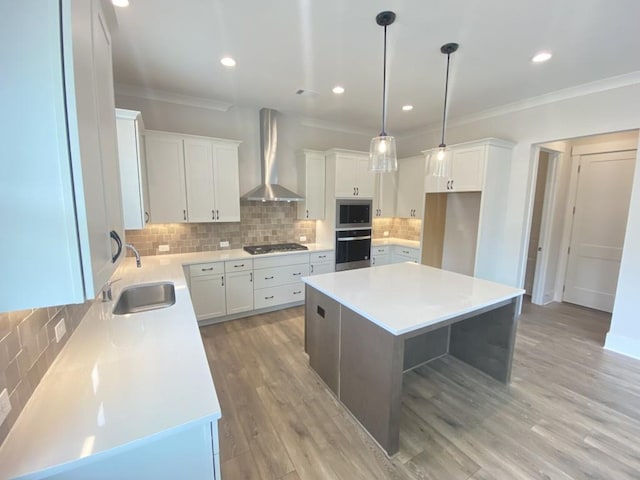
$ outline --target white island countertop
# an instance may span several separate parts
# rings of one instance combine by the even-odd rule
[[[142,268],[136,268],[133,258],[126,258],[112,277],[122,279],[113,285],[113,299],[117,299],[123,288],[136,284],[169,281],[175,284],[176,303],[167,308],[127,315],[112,315],[114,301],[104,303],[96,300],[41,381],[0,448],[0,479],[18,478],[33,479],[42,478],[140,446],[203,422],[215,421],[221,417],[221,411],[192,304],[182,266],[195,263],[257,258],[239,249],[229,250],[142,257]],[[316,245],[308,245],[310,252],[332,249]],[[302,253],[306,251],[297,251],[263,255],[259,257]]]
[[[423,265],[408,262],[325,274],[302,278],[304,282],[395,335],[401,335],[522,295],[524,290],[496,283]]]

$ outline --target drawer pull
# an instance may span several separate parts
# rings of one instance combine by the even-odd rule
[[[294,295],[299,294],[300,294],[303,292],[299,290],[300,291],[294,291],[293,293]]]
[[[274,279],[274,276],[269,276],[271,277],[264,277],[265,280],[269,280]]]
[[[274,298],[273,294],[272,296],[265,297],[264,296],[265,300],[269,300]]]
[[[302,275],[302,272],[299,272],[291,274],[294,276],[298,276]]]
[[[211,268],[202,268],[201,271],[211,271],[215,268],[213,267],[209,267]]]
[[[322,258],[326,258],[326,255],[319,255],[318,257],[319,259]]]
[[[242,264],[238,265],[234,265],[234,268],[241,268],[245,266],[245,264]]]

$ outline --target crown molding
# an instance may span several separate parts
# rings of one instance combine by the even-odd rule
[[[233,105],[232,103],[220,101],[202,97],[183,95],[156,89],[151,89],[129,84],[115,83],[115,92],[117,95],[137,97],[142,98],[176,104],[202,108],[223,112],[227,112]]]
[[[511,103],[453,119],[447,122],[447,127],[455,127],[533,108],[557,102],[633,85],[640,84],[640,70],[629,73],[563,89]],[[430,124],[422,128],[414,130],[398,137],[405,138],[420,135],[440,129],[440,124]]]

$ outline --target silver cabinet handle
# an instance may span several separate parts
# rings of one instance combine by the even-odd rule
[[[326,258],[326,255],[319,255],[318,257],[319,259],[324,258]]]
[[[300,291],[294,291],[293,293],[294,295],[299,294],[300,294],[303,292],[299,290]]]
[[[187,220],[186,210],[183,209],[183,220],[187,221],[185,220]]]
[[[253,280],[253,272],[250,272],[250,282],[254,281]]]
[[[312,263],[310,266],[310,273],[313,273],[314,271],[314,266]]]
[[[273,299],[275,297],[272,295],[271,296],[265,297],[264,296],[265,300]]]
[[[220,219],[219,210],[216,210],[216,220],[219,220]]]
[[[454,180],[451,180],[451,188],[453,191],[454,187]]]
[[[274,278],[274,276],[269,276],[271,277],[264,277],[265,280],[269,280]]]
[[[212,220],[215,220],[215,214],[214,210],[211,210],[212,214]]]
[[[149,213],[145,211],[144,214],[145,219],[145,223],[149,223],[150,219],[150,217]]]
[[[222,276],[221,279],[221,285],[223,286],[225,285],[224,280],[224,276]]]
[[[359,187],[356,187],[356,194],[358,197],[359,193]]]
[[[356,196],[356,187],[353,187],[353,195]]]
[[[307,208],[306,213],[306,218],[309,218],[309,211]]]
[[[213,267],[209,267],[211,268],[201,268],[201,271],[211,271],[215,268]]]
[[[300,272],[296,272],[298,273],[292,273],[293,276],[299,276],[303,273]]]
[[[241,268],[245,266],[244,262],[243,264],[238,265],[234,265],[234,268]]]
[[[375,259],[376,261],[375,255],[372,259],[372,265],[375,265]]]

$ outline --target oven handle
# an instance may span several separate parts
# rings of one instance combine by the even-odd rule
[[[370,240],[371,238],[371,236],[357,236],[355,237],[346,237],[338,238],[337,241],[349,241],[366,240]]]

